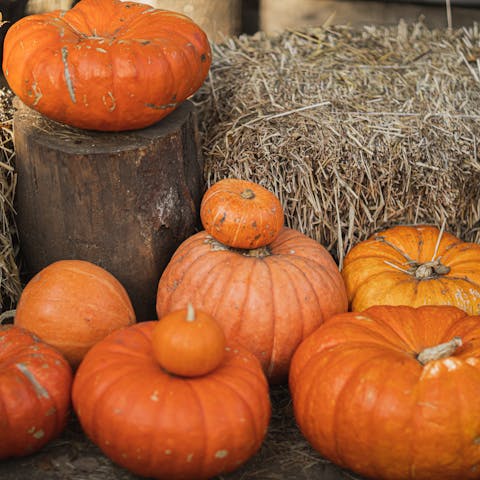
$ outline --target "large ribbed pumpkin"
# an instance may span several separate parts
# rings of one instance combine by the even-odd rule
[[[59,352],[42,342],[35,336],[23,329],[10,325],[0,326],[0,460],[10,457],[28,455],[38,450],[51,440],[60,434],[65,427],[70,405],[70,392],[72,380],[72,373],[69,365]]]
[[[153,124],[167,115],[201,86],[208,72],[211,61],[211,53],[207,35],[191,20],[182,14],[153,8],[145,4],[115,0],[82,0],[69,11],[57,11],[24,17],[9,29],[4,42],[3,71],[11,89],[27,105],[54,120],[85,129],[112,131],[138,129]]]
[[[116,278],[104,269],[90,262],[78,260],[61,260],[48,265],[33,277],[25,287],[18,302],[14,323],[34,333],[42,340],[58,349],[67,359],[73,367],[78,366],[88,349],[115,329],[135,323],[135,314],[126,290]]]
[[[463,480],[480,478],[480,317],[467,315],[457,307],[443,306],[408,307],[404,306],[376,306],[359,313],[346,313],[331,318],[300,345],[293,358],[290,373],[290,386],[296,420],[302,432],[315,449],[331,461],[367,477],[382,480]]]
[[[236,250],[219,243],[203,230],[182,243],[165,269],[159,282],[157,297],[157,313],[159,318],[171,311],[186,307],[189,300],[198,308],[212,315],[223,327],[228,340],[240,343],[257,356],[271,382],[282,382],[287,376],[291,357],[300,342],[326,319],[337,313],[347,311],[347,301],[344,283],[336,264],[326,249],[317,242],[295,230],[285,227],[269,246],[253,250]]]
[[[351,310],[360,311],[374,305],[409,305],[415,307],[425,305],[452,305],[460,308],[471,314],[480,314],[480,245],[463,241],[451,234],[432,226],[398,226],[378,233],[353,247],[345,257],[342,273],[347,289]]]
[[[224,360],[217,368],[205,375],[191,378],[172,375],[159,366],[155,358],[152,340],[154,329],[159,322],[149,321],[116,331],[91,349],[80,366],[75,377],[72,396],[74,407],[84,431],[112,460],[138,475],[157,479],[172,480],[181,479],[202,480],[236,469],[258,450],[264,438],[270,418],[270,406],[268,384],[257,359],[246,350],[232,346],[226,348]]]

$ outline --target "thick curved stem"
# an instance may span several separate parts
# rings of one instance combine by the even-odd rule
[[[457,348],[462,346],[463,343],[461,337],[455,337],[448,342],[443,343],[435,346],[426,348],[419,353],[416,358],[422,365],[425,365],[431,361],[439,360],[450,356],[454,353]]]

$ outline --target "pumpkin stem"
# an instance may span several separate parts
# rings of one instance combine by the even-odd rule
[[[195,311],[193,305],[189,302],[187,306],[187,310],[186,321],[191,322],[195,321],[196,317],[195,315]]]
[[[12,310],[8,310],[0,314],[0,325],[7,319],[15,317],[16,311],[15,309]]]
[[[243,199],[245,199],[249,200],[255,198],[255,193],[250,189],[248,188],[243,191],[242,192],[240,195]]]
[[[461,337],[455,337],[448,342],[447,342],[423,349],[417,356],[416,358],[422,365],[426,365],[428,362],[442,359],[452,355],[458,347],[462,346],[463,343]]]
[[[439,259],[432,261],[413,265],[411,269],[413,275],[417,279],[422,280],[434,278],[437,278],[442,275],[448,274],[450,271],[450,267],[442,264]]]

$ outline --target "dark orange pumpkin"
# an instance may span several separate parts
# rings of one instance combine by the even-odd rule
[[[58,349],[67,359],[73,367],[78,366],[88,349],[115,329],[135,323],[135,314],[127,293],[124,288],[116,278],[104,269],[90,262],[77,260],[62,260],[49,265],[32,278],[25,287],[18,302],[14,323],[34,333],[42,340]]]
[[[201,480],[236,469],[259,449],[267,429],[270,413],[268,384],[257,359],[245,349],[232,347],[226,349],[223,363],[209,374],[193,378],[180,377],[167,373],[155,360],[152,341],[156,321],[140,323],[114,332],[90,350],[76,373],[73,388],[73,404],[84,431],[112,460],[138,475],[165,480],[186,479]]]
[[[359,313],[346,313],[331,318],[302,343],[293,357],[290,374],[290,386],[296,420],[302,432],[315,449],[335,463],[367,477],[382,480],[433,480],[480,479],[480,316],[468,316],[458,308],[446,306],[428,306],[416,308],[404,306],[376,306]]]
[[[222,363],[225,355],[225,336],[223,330],[213,317],[196,309],[189,303],[187,308],[169,313],[158,321],[154,330],[152,339],[154,356],[159,364],[170,373],[183,376],[197,376],[204,375],[212,371]]]
[[[201,220],[206,232],[223,244],[231,247],[243,249],[253,249],[268,245],[275,239],[283,228],[284,220],[283,208],[278,198],[271,192],[258,184],[245,180],[228,178],[219,181],[210,187],[203,196],[200,211]]]
[[[178,13],[156,9],[141,3],[116,0],[82,0],[68,12],[57,11],[24,17],[9,29],[4,42],[3,71],[11,89],[27,105],[54,120],[85,129],[115,131],[143,128],[158,121],[167,115],[201,86],[208,72],[211,61],[211,52],[207,36],[192,20]]]
[[[70,392],[72,380],[72,374],[70,366],[60,353],[25,330],[11,325],[0,326],[0,460],[10,457],[28,455],[38,450],[51,440],[60,434],[65,427],[70,405]]]
[[[463,241],[451,234],[432,226],[398,226],[378,233],[353,247],[345,257],[342,272],[346,285],[351,309],[355,311],[361,311],[373,305],[407,305],[415,307],[426,305],[452,305],[462,309],[471,314],[480,314],[480,245]]]
[[[284,228],[269,246],[253,250],[236,250],[219,243],[204,231],[192,236],[180,245],[161,276],[157,293],[157,313],[159,318],[174,310],[185,308],[189,300],[198,308],[213,316],[224,330],[228,342],[232,341],[243,345],[258,357],[271,383],[286,380],[292,354],[300,342],[324,321],[334,314],[348,310],[345,287],[337,266],[327,250],[317,242],[292,229]]]

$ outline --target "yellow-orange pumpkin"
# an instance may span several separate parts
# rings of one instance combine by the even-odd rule
[[[444,232],[433,226],[423,225],[419,226],[397,226],[374,235],[369,239],[359,243],[350,250],[345,258],[342,273],[347,289],[351,310],[360,311],[374,305],[409,305],[415,307],[425,305],[452,305],[460,308],[470,314],[480,314],[480,245],[463,241],[451,234]]]
[[[90,262],[78,260],[62,260],[50,264],[34,276],[25,287],[18,302],[14,323],[32,332],[44,341],[58,349],[67,359],[73,368],[78,366],[88,349],[115,329],[130,325],[135,322],[135,314],[127,293],[124,288],[116,278],[104,269]]]

